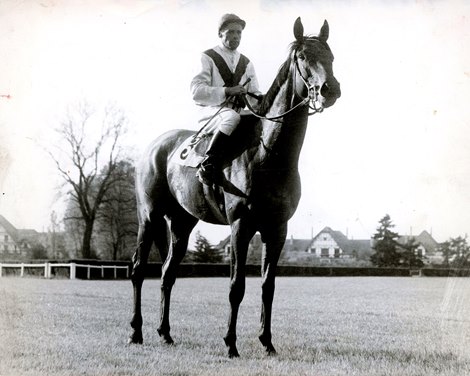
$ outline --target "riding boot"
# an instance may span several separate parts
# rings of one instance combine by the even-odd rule
[[[214,135],[206,152],[205,157],[202,162],[197,173],[197,176],[200,182],[206,185],[211,186],[215,184],[220,185],[223,180],[222,168],[223,160],[223,152],[226,147],[229,136],[218,130]]]

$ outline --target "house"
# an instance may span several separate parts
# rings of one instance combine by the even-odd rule
[[[27,251],[30,247],[29,242],[27,239],[31,234],[31,232],[36,230],[19,230],[14,227],[4,216],[0,215],[0,259],[16,259],[21,258],[27,255]]]
[[[329,258],[327,259],[336,258],[359,258],[364,259],[369,257],[373,252],[370,239],[362,240],[353,240],[349,239],[340,231],[333,231],[330,227],[326,227],[318,233],[312,240],[308,252],[320,258]]]
[[[49,257],[55,259],[64,258],[68,256],[66,251],[65,242],[65,232],[60,231],[54,232],[39,232],[33,229],[16,229],[4,216],[0,215],[0,260],[20,260],[40,258],[41,259]]]
[[[252,263],[256,264],[261,262],[261,257],[262,253],[263,245],[261,238],[261,235],[257,233],[252,238],[249,243],[247,255],[247,263]],[[225,262],[230,262],[231,242],[231,236],[228,236],[220,242],[215,247],[222,255]]]
[[[397,239],[397,243],[401,245],[405,245],[412,241],[418,246],[415,251],[418,257],[421,257],[426,264],[435,263],[441,263],[443,260],[443,256],[439,249],[440,244],[434,239],[430,233],[426,231],[422,231],[419,235],[405,235],[401,236]]]
[[[348,260],[358,260],[369,261],[371,255],[375,252],[372,247],[373,243],[372,239],[350,239],[341,232],[333,230],[329,227],[325,227],[314,237],[310,239],[296,239],[292,237],[286,240],[282,251],[281,258],[283,262],[310,262],[316,259],[323,261],[335,259]],[[401,236],[397,239],[398,243],[404,245],[413,239],[418,246],[416,250],[417,255],[423,258],[424,263],[439,263],[443,260],[441,252],[439,252],[439,244],[426,230],[417,235]],[[251,240],[249,244],[247,258],[247,263],[260,263],[262,255],[263,244],[260,235],[256,234]],[[229,262],[231,245],[229,236],[220,242],[216,247],[224,257],[225,261]]]
[[[330,227],[326,227],[313,238],[305,239],[296,239],[292,237],[285,242],[281,256],[283,260],[292,262],[303,261],[306,255],[310,255],[309,259],[314,258],[321,258],[325,259],[338,258],[344,259],[346,258],[367,259],[373,253],[370,239],[364,240],[350,240],[341,231],[333,231]],[[260,235],[256,234],[251,240],[249,244],[247,258],[247,263],[260,263],[262,255],[263,244]],[[216,247],[224,256],[225,261],[229,261],[231,245],[229,236],[220,242]]]

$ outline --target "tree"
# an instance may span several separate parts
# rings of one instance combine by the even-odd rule
[[[401,250],[402,248],[401,257],[401,262],[404,266],[408,266],[410,268],[414,267],[416,268],[420,268],[424,266],[424,262],[422,261],[422,257],[418,255],[417,250],[419,245],[414,238],[410,238],[406,244],[400,245]]]
[[[216,249],[212,247],[206,238],[200,234],[199,230],[196,234],[196,239],[195,250],[192,254],[193,261],[203,263],[215,263],[222,262],[222,257]]]
[[[399,235],[391,230],[394,226],[389,215],[387,214],[379,221],[380,225],[373,237],[374,243],[373,248],[375,252],[370,259],[373,264],[380,267],[397,267],[400,263],[400,254],[397,249],[397,240]]]
[[[81,257],[81,251],[83,239],[84,228],[84,224],[77,201],[72,200],[68,200],[67,205],[64,216],[65,236],[65,241],[67,250],[69,251],[70,257],[75,258]],[[93,258],[94,253],[92,245],[91,250],[92,255],[88,257]]]
[[[456,238],[451,238],[447,241],[443,242],[439,248],[439,251],[441,251],[444,257],[444,261],[443,264],[448,267],[452,266],[455,267],[470,267],[470,247],[467,242],[467,238],[460,236]]]
[[[61,139],[57,153],[49,153],[53,159],[60,174],[69,188],[71,200],[75,202],[78,209],[77,217],[83,224],[83,231],[81,245],[81,257],[86,258],[92,257],[91,241],[96,218],[100,207],[107,192],[114,183],[114,172],[120,157],[120,150],[119,145],[120,137],[124,134],[127,120],[122,111],[112,107],[107,107],[99,122],[94,112],[87,103],[81,103],[74,109],[69,111],[57,131]],[[95,129],[99,130],[95,136]]]
[[[50,218],[50,223],[46,239],[47,248],[49,249],[48,256],[53,259],[57,259],[65,257],[67,255],[66,250],[64,239],[64,234],[60,229],[60,225],[58,221],[56,212],[52,210]]]
[[[38,242],[34,242],[31,246],[30,251],[30,255],[31,259],[47,259],[48,257],[46,248],[41,244]]]
[[[130,258],[129,249],[134,248],[138,229],[136,202],[134,190],[134,176],[135,170],[133,165],[130,161],[122,160],[117,163],[113,176],[115,182],[105,194],[97,221],[97,242],[105,257],[113,260]]]

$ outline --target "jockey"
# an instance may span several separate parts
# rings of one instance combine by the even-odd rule
[[[204,124],[208,123],[206,129],[206,133],[214,134],[197,174],[200,182],[207,185],[220,184],[222,180],[222,155],[227,146],[229,137],[240,122],[240,114],[245,105],[242,96],[248,92],[259,95],[258,82],[253,65],[248,58],[237,51],[246,22],[234,14],[224,14],[219,22],[218,35],[222,44],[202,53],[200,71],[192,80],[190,86],[192,97],[199,109],[199,123]],[[257,99],[246,97],[255,108],[258,103]]]

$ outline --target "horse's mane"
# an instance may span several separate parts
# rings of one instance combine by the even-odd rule
[[[260,116],[265,116],[270,109],[273,104],[276,97],[280,89],[287,79],[288,79],[293,55],[301,46],[307,43],[312,40],[319,41],[318,37],[314,36],[305,36],[303,40],[301,41],[296,40],[289,45],[289,54],[287,59],[281,66],[278,71],[278,73],[270,88],[264,96],[259,108],[258,112]],[[321,43],[329,50],[329,47],[326,43],[322,42]]]
[[[280,89],[284,83],[288,79],[292,59],[290,57],[282,64],[274,81],[269,89],[265,95],[264,95],[258,111],[261,116],[265,116],[270,109]]]

